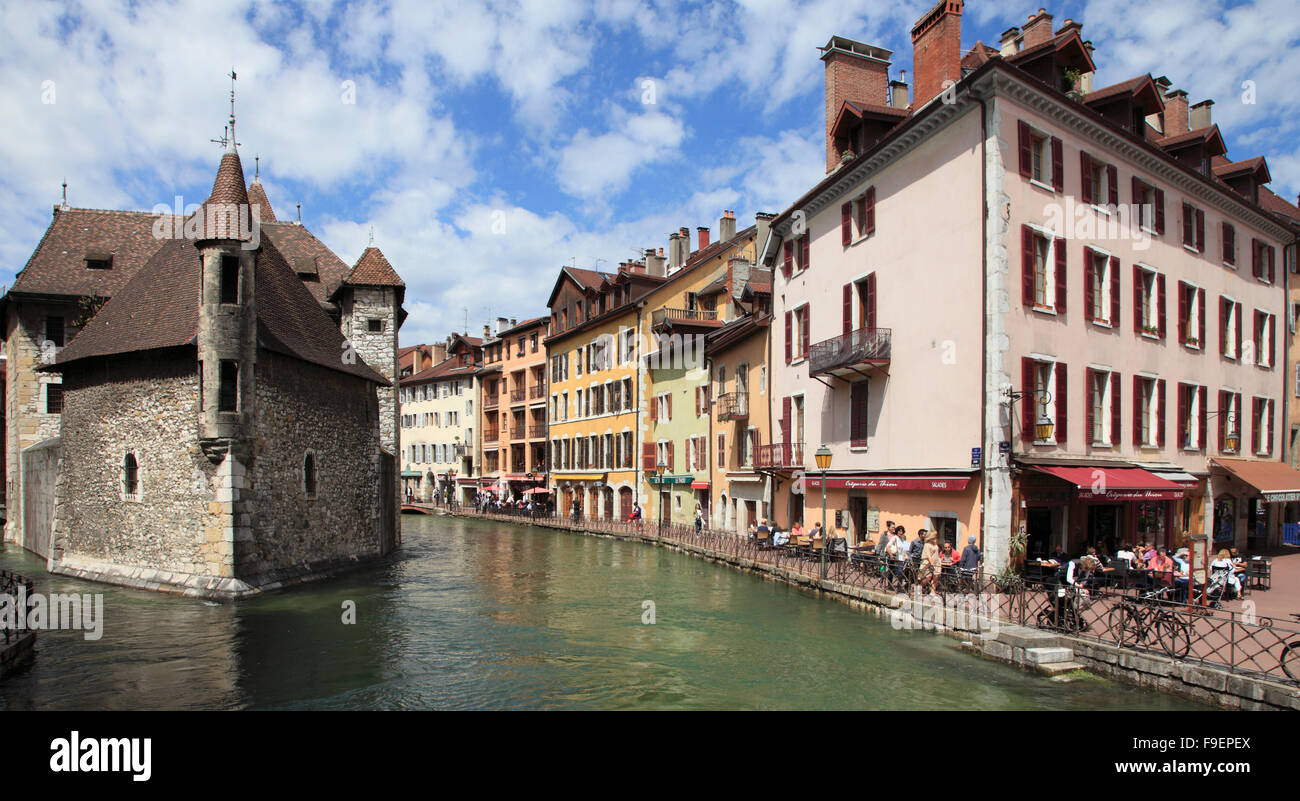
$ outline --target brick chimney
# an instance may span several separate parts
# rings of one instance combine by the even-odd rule
[[[698,249],[702,251],[710,245],[710,228],[698,225],[697,229],[698,245]]]
[[[840,160],[831,131],[843,102],[847,100],[882,106],[888,104],[887,89],[891,51],[833,35],[826,45],[821,48],[825,69],[826,138],[827,173],[839,166]]]
[[[1040,8],[1037,14],[1031,15],[1023,28],[1023,48],[1027,49],[1047,41],[1053,37],[1052,22],[1054,17],[1047,13],[1045,9]]]
[[[1165,97],[1165,109],[1163,115],[1163,136],[1175,136],[1189,131],[1189,111],[1186,91],[1181,90],[1170,90]]]
[[[719,219],[719,242],[727,242],[734,238],[736,234],[736,219],[732,210],[724,210],[723,216]]]
[[[920,19],[912,29],[914,82],[913,105],[919,108],[941,93],[946,80],[960,80],[962,0],[941,0]]]

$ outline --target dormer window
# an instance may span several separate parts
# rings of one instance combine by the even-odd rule
[[[113,257],[111,255],[99,254],[88,254],[85,259],[85,265],[87,269],[102,270],[111,270]]]

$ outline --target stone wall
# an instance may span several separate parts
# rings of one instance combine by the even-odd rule
[[[59,475],[62,451],[60,438],[54,437],[24,450],[22,454],[23,516],[23,547],[39,556],[48,559],[50,552],[50,539],[53,527],[57,480]]]
[[[384,551],[381,535],[385,511],[381,503],[379,410],[373,383],[262,350],[257,365],[256,389],[259,413],[250,469],[240,496],[251,519],[252,541],[237,546],[236,574],[257,586],[262,576],[303,564],[380,556]],[[310,450],[318,470],[315,498],[308,498],[304,486],[304,460]]]

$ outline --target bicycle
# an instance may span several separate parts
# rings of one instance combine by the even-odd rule
[[[1294,681],[1300,681],[1300,637],[1284,645],[1280,657],[1281,667],[1288,678]],[[1292,613],[1293,617],[1300,621],[1300,613]]]
[[[1036,621],[1038,627],[1074,633],[1082,631],[1087,628],[1081,613],[1084,606],[1089,603],[1088,597],[1078,585],[1061,585],[1049,588],[1049,597],[1037,614]]]
[[[1119,647],[1141,646],[1150,647],[1157,645],[1170,658],[1185,658],[1190,651],[1191,637],[1191,624],[1171,607],[1168,598],[1173,588],[1164,587],[1143,594],[1138,597],[1125,597],[1110,612],[1108,622],[1110,631],[1114,632]]]

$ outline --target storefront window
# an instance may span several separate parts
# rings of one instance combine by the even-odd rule
[[[1137,504],[1136,519],[1137,539],[1142,541],[1163,544],[1164,536],[1167,529],[1166,524],[1166,512],[1167,502],[1140,502]]]
[[[1231,542],[1235,540],[1235,514],[1236,508],[1235,499],[1231,497],[1222,497],[1217,500],[1214,507],[1214,532],[1213,536],[1215,542]]]

